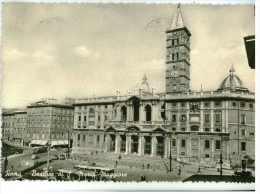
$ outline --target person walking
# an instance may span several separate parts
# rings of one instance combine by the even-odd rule
[[[147,167],[148,171],[150,166],[148,162]]]

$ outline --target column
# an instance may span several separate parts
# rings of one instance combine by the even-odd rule
[[[202,132],[203,132],[204,124],[204,110],[201,109],[200,112],[200,127],[199,131]],[[201,103],[202,105],[203,106],[203,103]],[[202,108],[203,108],[204,107],[202,107]]]
[[[211,132],[214,132],[214,111],[211,106],[210,114],[210,118],[211,126],[210,124]]]
[[[200,159],[201,155],[201,138],[199,136],[198,147],[198,159]]]
[[[131,107],[128,103],[127,105],[127,121],[130,121],[130,115],[131,109],[130,111]]]
[[[129,154],[129,144],[131,144],[131,138],[130,140],[131,137],[128,133],[126,136],[126,152],[124,153]],[[131,150],[130,149],[130,151],[131,151]]]
[[[144,121],[144,113],[143,115],[144,112],[143,105],[144,104],[140,103],[139,108],[139,121]]]
[[[189,115],[190,111],[189,110],[191,109],[188,109],[186,113],[186,127],[187,131],[190,131],[190,127],[189,122],[190,118],[189,120]]]
[[[226,105],[225,116],[226,117],[225,120],[225,127],[226,131],[224,132],[229,132],[228,118],[228,101],[226,101]]]
[[[120,138],[119,134],[116,134],[115,141],[115,153],[120,153]]]
[[[227,160],[230,160],[230,149],[229,145],[230,141],[227,141],[226,146],[226,147]]]
[[[177,148],[177,158],[179,158],[180,154],[180,138],[178,136],[176,140]]]
[[[110,139],[109,134],[106,134],[106,138],[105,136],[106,140],[106,149],[105,147],[106,152],[109,152],[110,148]]]
[[[129,110],[129,121],[133,121],[133,106],[131,104],[129,107],[130,112]]]
[[[214,137],[211,141],[211,147],[212,149],[211,154],[211,158],[214,159],[215,155],[214,156],[215,152],[215,142]]]
[[[191,155],[191,138],[187,138],[186,141],[187,139],[187,149],[186,147],[187,157],[189,157],[190,159]]]
[[[143,143],[144,143],[143,139],[143,135],[141,135],[143,134],[139,135],[138,144],[138,155],[143,155],[144,151],[144,147]]]
[[[156,136],[152,135],[152,140],[151,142],[152,146],[151,144],[152,151],[151,149],[151,156],[155,156],[156,154]]]
[[[169,137],[165,137],[164,140],[163,144],[164,142],[164,157],[167,158],[168,157],[169,143]]]
[[[117,116],[116,120],[119,121],[121,120],[121,115],[120,106],[117,106],[116,112],[117,110]]]

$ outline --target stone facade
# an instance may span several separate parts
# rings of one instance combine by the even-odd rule
[[[73,124],[73,115],[74,111],[72,105],[57,104],[51,103],[41,102],[43,103],[34,103],[27,107],[28,109],[28,113],[27,130],[25,135],[25,139],[26,145],[35,146],[41,145],[40,146],[46,145],[51,138],[51,147],[63,147],[68,145],[68,141],[71,137],[72,130]]]

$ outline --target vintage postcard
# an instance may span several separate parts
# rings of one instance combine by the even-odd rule
[[[1,184],[27,185],[28,190],[32,184],[43,191],[50,189],[66,191],[69,186],[73,191],[94,190],[174,190],[212,190],[216,191],[229,190],[255,191],[256,173],[256,144],[255,62],[255,2],[228,4],[202,4],[195,2],[186,3],[175,1],[171,3],[113,3],[61,2],[57,3],[45,2],[2,2],[1,46],[2,50],[1,125]],[[42,184],[53,185],[42,189]]]

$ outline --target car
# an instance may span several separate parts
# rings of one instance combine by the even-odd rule
[[[61,160],[65,160],[65,156],[66,155],[62,154],[60,155],[59,156],[60,161]]]
[[[58,160],[59,159],[58,155],[53,155],[52,159],[54,160]]]
[[[38,156],[40,155],[35,154],[34,153],[31,157],[32,160],[37,159],[41,158]]]

